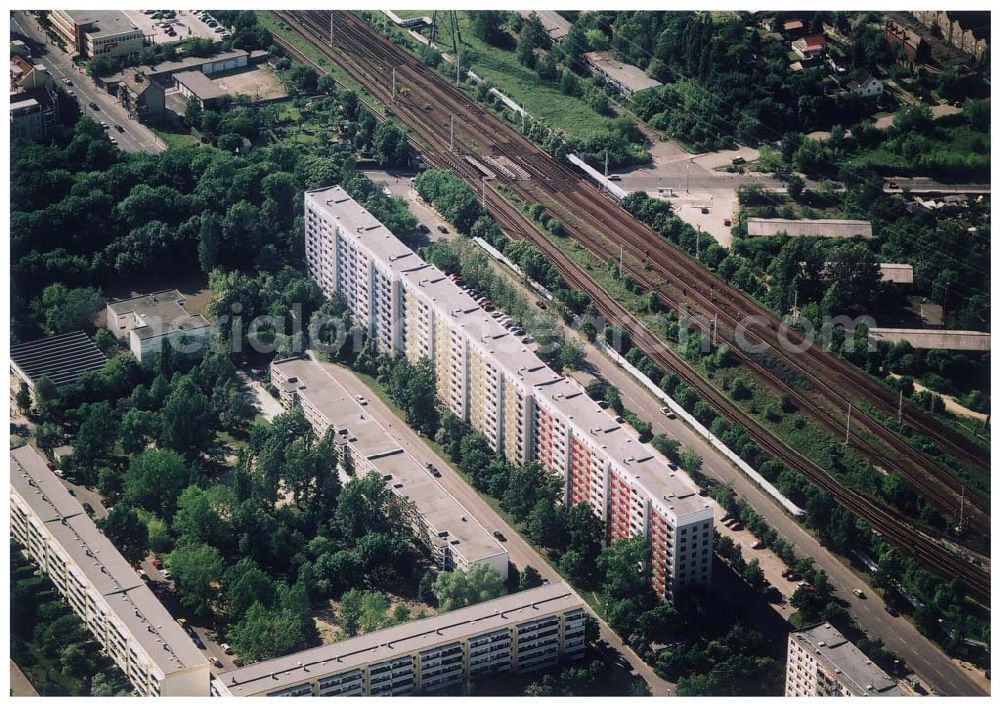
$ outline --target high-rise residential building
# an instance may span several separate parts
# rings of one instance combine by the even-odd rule
[[[356,477],[375,471],[385,480],[387,489],[405,500],[406,515],[418,539],[425,544],[440,568],[466,570],[478,562],[490,565],[506,580],[508,573],[508,551],[466,509],[439,484],[429,471],[404,450],[372,416],[357,398],[353,397],[325,368],[325,364],[310,358],[298,357],[272,362],[271,378],[285,407],[299,406],[319,437],[332,436],[341,456],[347,457]]]
[[[30,446],[25,445],[10,452],[11,533],[41,570],[46,574],[105,651],[126,675],[140,696],[209,696],[210,665],[188,636],[109,540],[100,532],[81,506],[47,466],[45,458]]]
[[[222,673],[213,680],[213,694],[220,696],[398,696],[435,693],[455,688],[470,680],[503,673],[524,673],[583,657],[585,646],[585,612],[581,600],[563,583],[553,583],[419,620]]]
[[[305,244],[309,272],[327,295],[342,294],[357,325],[363,326],[382,352],[407,355],[412,361],[425,356],[434,361],[439,402],[486,437],[494,449],[515,463],[536,460],[565,479],[565,501],[574,504],[586,501],[609,526],[609,539],[633,536],[646,537],[653,550],[650,572],[654,589],[665,598],[681,588],[711,581],[713,514],[709,502],[698,495],[696,486],[587,396],[580,385],[554,372],[442,271],[424,261],[339,187],[308,191],[305,195]]]
[[[785,696],[909,696],[910,692],[903,688],[843,635],[840,631],[827,622],[793,632],[788,635]]]

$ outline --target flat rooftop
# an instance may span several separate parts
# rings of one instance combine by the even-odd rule
[[[829,623],[826,623],[791,633],[789,637],[794,639],[805,649],[819,661],[825,663],[828,669],[837,671],[837,680],[854,696],[906,696],[894,680]]]
[[[220,88],[218,84],[200,70],[195,69],[178,72],[174,74],[174,80],[187,88],[196,96],[202,100],[213,100],[225,95],[225,91]]]
[[[572,26],[570,22],[555,11],[547,10],[519,10],[518,14],[527,20],[532,14],[537,15],[545,31],[554,42],[559,42],[567,36]]]
[[[128,299],[108,303],[108,308],[114,315],[118,316],[130,313],[134,315],[138,324],[131,330],[141,339],[146,339],[170,332],[195,330],[207,327],[211,324],[200,314],[191,315],[184,307],[186,299],[177,289],[154,292]]]
[[[909,264],[891,263],[880,263],[879,265],[882,280],[902,284],[913,284],[914,276],[913,266]]]
[[[985,352],[990,352],[990,333],[978,331],[927,329],[885,328],[874,327],[869,329],[869,336],[873,339],[885,342],[897,342],[905,340],[918,349],[945,349],[962,351]]]
[[[635,93],[662,85],[662,83],[648,76],[643,70],[636,66],[624,63],[614,58],[610,52],[604,51],[585,52],[584,56],[590,64],[609,76],[613,81],[627,88],[630,92]]]
[[[507,554],[507,550],[453,497],[431,476],[427,469],[405,451],[358,401],[326,369],[327,364],[308,358],[292,358],[272,363],[287,377],[297,380],[288,387],[307,399],[335,428],[337,442],[350,444],[353,450],[370,461],[383,476],[390,476],[387,485],[392,491],[413,501],[420,514],[440,539],[471,562]]]
[[[507,629],[512,624],[539,619],[574,608],[583,608],[583,604],[563,582],[557,582],[424,619],[229,671],[217,676],[233,696],[252,696],[356,668],[362,665],[399,656],[494,630]]]
[[[166,61],[150,66],[142,66],[135,68],[147,76],[154,77],[164,74],[168,74],[191,69],[196,69],[207,64],[238,58],[244,56],[252,57],[266,52],[255,51],[249,54],[244,50],[232,50],[207,57],[187,57],[174,61]],[[123,77],[123,71],[106,77],[101,80],[106,83],[113,83],[120,82]]]
[[[44,338],[12,346],[10,354],[12,362],[28,380],[32,386],[44,377],[48,378],[58,387],[76,382],[88,371],[102,369],[107,361],[106,357],[82,330],[68,333]]]
[[[26,445],[11,451],[10,480],[12,490],[25,500],[94,588],[104,597],[118,619],[129,631],[131,636],[166,675],[186,668],[207,665],[207,660],[115,547],[97,528],[82,507],[48,468],[44,457],[33,448]]]
[[[872,222],[861,220],[833,219],[818,219],[800,220],[777,218],[765,218],[749,217],[747,221],[747,236],[773,236],[781,234],[792,236],[819,237],[835,237],[839,238],[862,237],[868,238],[872,237]]]
[[[93,37],[111,36],[133,31],[140,31],[124,13],[116,10],[70,10],[65,13],[79,25],[93,25],[87,33]]]

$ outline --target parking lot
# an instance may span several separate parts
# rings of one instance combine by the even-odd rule
[[[217,41],[221,41],[222,35],[191,11],[177,10],[175,18],[165,19],[154,19],[152,15],[136,10],[123,10],[130,20],[150,38],[152,43],[157,45],[164,44],[177,43],[196,37]],[[168,28],[173,28],[174,35],[168,34]]]
[[[380,170],[362,170],[363,174],[387,190],[391,195],[399,197],[405,200],[408,208],[417,219],[418,223],[426,227],[426,238],[432,242],[455,236],[451,225],[442,217],[431,206],[420,199],[416,190],[412,185],[410,180],[415,174]],[[442,227],[447,231],[441,232]]]

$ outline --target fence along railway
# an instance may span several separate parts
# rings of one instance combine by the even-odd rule
[[[719,313],[719,338],[731,335],[738,324],[742,294],[731,290],[620,210],[567,167],[545,155],[509,127],[473,103],[351,14],[336,12],[333,24],[333,48],[329,44],[332,13],[324,11],[276,12],[279,17],[343,69],[406,124],[422,147],[423,157],[433,166],[449,168],[484,195],[487,208],[510,235],[531,241],[545,253],[572,287],[588,292],[600,312],[628,332],[639,349],[667,371],[675,371],[726,419],[744,426],[758,444],[830,494],[890,542],[910,552],[934,570],[962,579],[974,596],[989,601],[989,576],[985,571],[956,556],[895,511],[840,485],[826,472],[790,448],[742,411],[651,334],[494,189],[480,189],[482,172],[456,153],[463,150],[483,156],[502,156],[524,168],[532,176],[531,182],[503,181],[507,187],[530,202],[540,190],[563,207],[553,211],[574,238],[604,260],[610,253],[608,244],[586,236],[576,224],[596,226],[612,235],[640,264],[629,271],[643,285],[657,291],[670,307],[698,303],[700,309]],[[958,510],[958,499],[947,494],[959,487],[950,473],[932,463],[922,475],[882,454],[876,465],[902,472],[927,498],[951,514]],[[795,400],[831,427],[843,427],[834,414],[750,358],[761,375],[793,393]],[[834,395],[835,406],[846,400],[832,388],[850,381],[835,371],[818,372],[803,368],[793,360],[781,361]],[[970,530],[980,530],[989,525],[984,503],[978,496],[966,508]],[[764,330],[747,332],[749,341],[762,340],[764,332],[776,332],[778,323],[768,313]],[[395,68],[397,85],[406,85],[411,89],[407,98],[393,97],[391,75]],[[871,433],[883,441],[896,435],[876,425],[880,433]],[[664,245],[654,256],[646,250],[650,241]],[[871,432],[870,424],[859,421],[852,427]],[[455,152],[451,152],[451,119],[453,115]],[[855,434],[854,445],[864,452],[863,440]],[[823,353],[820,362],[841,361]],[[755,304],[748,304],[748,312],[762,310]],[[974,459],[973,449],[964,455]]]

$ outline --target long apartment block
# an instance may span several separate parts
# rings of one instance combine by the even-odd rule
[[[305,244],[309,272],[328,296],[338,292],[346,299],[356,324],[365,327],[382,352],[404,354],[413,361],[426,356],[435,362],[438,401],[487,437],[493,448],[515,463],[536,460],[565,479],[565,500],[572,505],[586,500],[609,527],[609,539],[643,535],[652,545],[651,580],[656,591],[664,598],[685,587],[707,583],[711,580],[713,516],[709,503],[699,495],[693,482],[652,451],[586,395],[581,386],[553,371],[440,270],[424,261],[338,186],[305,193]]]
[[[23,446],[10,452],[11,516],[11,533],[46,574],[103,648],[127,676],[140,696],[209,696],[210,667],[207,660],[115,547],[98,529],[82,508],[48,467],[44,457],[30,446]]]
[[[430,472],[403,449],[372,416],[326,369],[326,364],[309,357],[298,357],[273,362],[271,366],[271,379],[279,391],[280,400],[285,407],[299,406],[317,434],[322,437],[331,434],[342,457],[348,457],[357,477],[376,470],[392,492],[407,500],[407,514],[416,535],[423,540],[442,569],[467,569],[475,563],[487,563],[506,579],[508,572],[508,552],[478,521],[431,476]]]
[[[213,694],[220,696],[398,696],[449,691],[472,679],[503,673],[523,673],[582,658],[585,647],[585,612],[581,600],[563,583],[553,583],[446,613],[222,673],[213,680]]]
[[[785,697],[892,696],[913,696],[909,690],[902,687],[831,624],[825,623],[789,633],[786,669]]]

